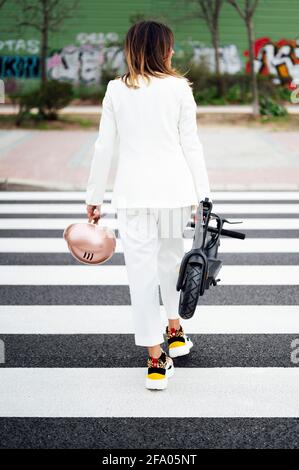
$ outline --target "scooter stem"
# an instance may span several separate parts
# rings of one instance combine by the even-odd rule
[[[202,247],[203,241],[204,232],[203,217],[203,204],[202,202],[198,205],[196,213],[197,220],[195,225],[193,242],[192,247],[192,249],[194,249]]]

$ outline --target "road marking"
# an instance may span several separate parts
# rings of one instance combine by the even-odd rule
[[[7,200],[30,200],[38,202],[44,200],[58,200],[81,201],[85,201],[86,191],[2,191],[0,194],[0,200],[4,201]],[[224,191],[218,190],[220,191],[211,191],[211,197],[213,201],[215,199],[220,200],[222,199],[227,200],[266,200],[271,201],[277,199],[282,201],[285,200],[299,200],[299,191]],[[113,192],[107,190],[104,194],[104,199],[111,199]]]
[[[23,203],[25,204],[10,204],[2,203],[0,206],[0,214],[80,214],[86,214],[86,206],[84,203],[78,204],[74,203],[66,204],[49,203],[37,204]],[[246,214],[276,214],[280,213],[287,214],[298,214],[299,218],[299,204],[285,204],[281,203],[269,204],[250,204],[246,203],[238,204],[227,204],[215,203],[212,211],[220,215],[223,213],[238,214],[243,217]],[[115,214],[115,209],[111,203],[101,205],[102,212],[109,214]]]
[[[2,334],[133,334],[134,332],[130,305],[84,305],[0,305],[0,330]],[[188,320],[181,319],[181,323],[186,332],[192,334],[299,334],[299,313],[297,305],[218,305],[198,305],[193,317]],[[162,322],[167,325],[167,317],[163,304],[161,310]]]
[[[169,380],[168,389],[161,396],[151,392],[144,387],[146,368],[0,368],[0,416],[5,417],[127,417],[185,417],[299,417],[299,402],[298,398],[299,380],[299,368],[175,368],[175,377]]]
[[[236,216],[228,219],[233,222],[241,221],[241,223],[231,224],[224,224],[223,228],[242,232],[245,230],[299,230],[299,218],[269,218],[265,219],[257,218],[244,219]],[[0,229],[34,229],[45,230],[56,229],[64,230],[65,227],[72,223],[85,223],[88,221],[81,218],[0,218]],[[109,219],[104,217],[98,221],[100,226],[108,226],[114,229],[118,228],[118,222],[117,218],[111,218]],[[211,220],[209,225],[216,227],[216,220]]]

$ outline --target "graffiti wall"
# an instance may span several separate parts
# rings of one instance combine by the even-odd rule
[[[220,59],[220,69],[221,73],[227,73],[234,74],[242,70],[242,62],[236,45],[232,44],[219,47]],[[194,63],[198,63],[203,60],[204,60],[208,67],[210,71],[214,72],[216,68],[215,65],[215,56],[213,48],[209,47],[194,47],[193,51],[194,51],[193,59],[192,59]]]
[[[51,51],[47,60],[47,69],[49,78],[68,81],[74,84],[81,84],[92,85],[101,83],[102,75],[106,69],[112,70],[117,74],[124,73],[126,66],[122,46],[116,45],[120,43],[118,34],[112,33],[78,33],[74,45],[68,45],[58,50]],[[254,66],[256,73],[264,75],[271,75],[275,77],[276,83],[289,82],[299,78],[299,39],[282,39],[273,42],[269,37],[261,37],[256,40],[254,46],[255,62]],[[40,61],[39,57],[40,43],[34,39],[25,40],[19,39],[13,39],[0,42],[0,76],[7,77],[29,79],[40,77]],[[220,68],[222,73],[236,74],[244,68],[238,47],[234,44],[220,46]],[[191,48],[193,52],[192,62],[197,63],[203,60],[211,71],[215,71],[215,60],[213,48],[191,42]],[[245,64],[245,72],[250,72],[248,60]],[[248,50],[244,50],[243,55],[248,58]],[[182,48],[178,45],[182,54],[184,53]],[[1,54],[4,50],[9,53]]]
[[[263,37],[256,40],[254,45],[255,63],[254,65],[256,73],[264,75],[274,75],[277,82],[288,82],[299,78],[299,37],[295,40],[285,39],[281,39],[277,41],[273,41],[268,37]],[[250,69],[249,62],[247,62],[244,69],[249,73]],[[243,53],[248,58],[248,50]]]
[[[281,39],[277,41],[273,41],[268,37],[261,37],[256,40],[254,46],[255,66],[255,73],[263,75],[272,75],[276,83],[290,82],[295,79],[299,79],[299,38],[295,39]],[[243,69],[242,62],[236,45],[232,44],[226,46],[220,47],[220,69],[222,73],[236,74]],[[213,48],[208,47],[194,47],[194,51],[193,62],[198,63],[203,59],[211,71],[215,72],[215,60]],[[249,74],[250,70],[249,60],[245,65],[245,72]],[[248,50],[244,50],[244,56],[248,58],[249,55]]]
[[[119,46],[115,45],[119,40],[118,34],[112,33],[78,33],[76,37],[76,42],[80,45],[68,45],[58,50],[51,51],[47,60],[47,69],[49,78],[60,80],[69,81],[74,84],[86,84],[88,85],[100,83],[103,71],[107,68],[114,70],[118,73],[122,73],[125,69],[125,63],[123,51]],[[2,77],[19,78],[28,79],[40,77],[40,60],[39,56],[40,48],[40,42],[36,40],[13,40],[0,41],[0,75]],[[1,54],[3,50],[11,52],[9,54]]]

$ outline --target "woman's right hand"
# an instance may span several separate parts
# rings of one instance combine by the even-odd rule
[[[88,219],[89,223],[90,222],[94,221],[96,224],[101,217],[101,205],[87,205],[86,208]]]

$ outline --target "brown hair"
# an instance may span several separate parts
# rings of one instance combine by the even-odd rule
[[[127,72],[120,76],[121,80],[130,88],[139,88],[138,81],[138,74],[146,79],[149,85],[151,76],[162,78],[171,75],[181,78],[185,78],[182,74],[170,65],[166,60],[174,45],[174,35],[171,29],[166,25],[157,21],[149,20],[142,20],[131,26],[126,35],[125,39],[124,48],[125,56],[128,68]]]

